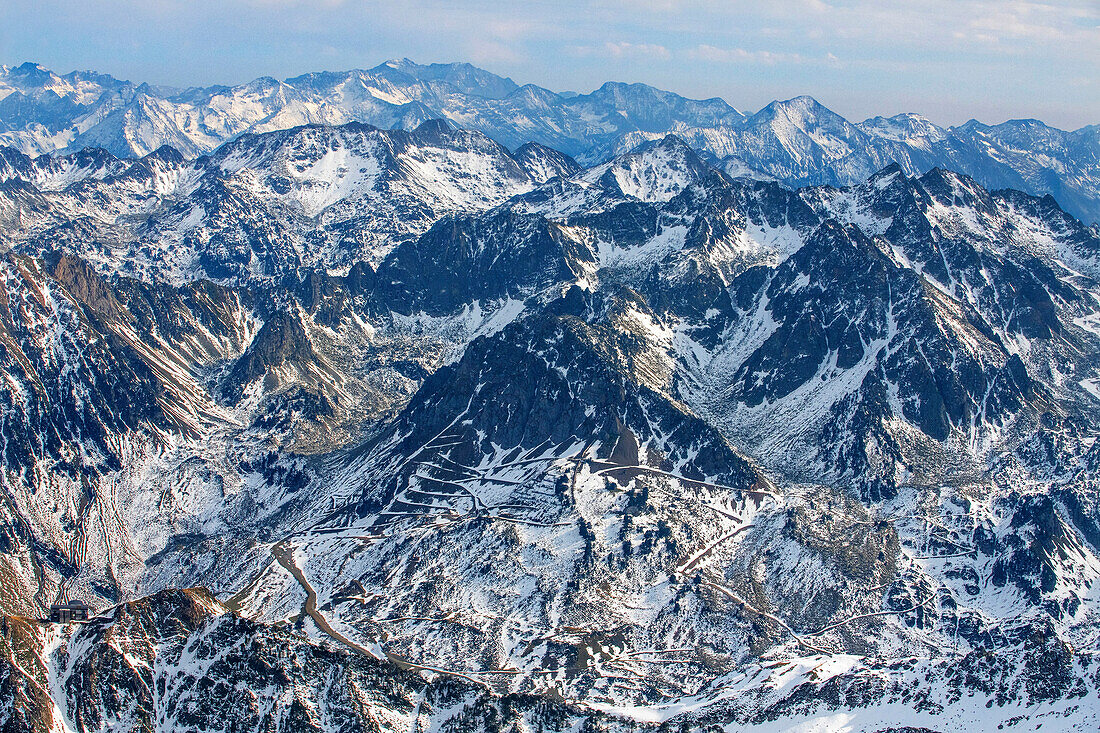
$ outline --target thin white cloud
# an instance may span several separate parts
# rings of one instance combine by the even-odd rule
[[[755,63],[771,65],[782,63],[801,63],[805,61],[802,55],[795,53],[786,53],[763,50],[752,51],[741,48],[722,48],[707,44],[700,44],[684,52],[688,59],[717,63]]]
[[[493,40],[480,40],[476,42],[467,44],[466,60],[481,65],[517,64],[526,61],[526,56],[514,46],[504,42]]]
[[[596,56],[616,59],[657,60],[668,60],[672,58],[671,52],[664,45],[643,43],[634,43],[622,41],[614,42],[609,41],[599,45],[571,46],[570,51],[577,56]]]
[[[1063,8],[1044,3],[1015,1],[994,4],[988,3],[977,3],[974,15],[967,20],[964,33],[955,32],[954,36],[999,45],[1021,42],[1040,44],[1092,43],[1100,45],[1100,4],[1092,4],[1094,7]]]

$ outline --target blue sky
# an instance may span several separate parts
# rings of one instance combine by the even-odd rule
[[[360,0],[1,0],[0,5],[0,64],[34,60],[58,72],[89,68],[136,81],[176,85],[237,84],[265,74],[282,78],[310,71],[371,67],[389,58],[408,57],[418,62],[465,60],[514,79],[558,90],[589,91],[607,80],[644,82],[692,97],[720,96],[741,110],[754,111],[773,99],[809,94],[850,119],[909,111],[919,112],[942,124],[956,124],[973,117],[989,122],[1032,116],[1066,129],[1100,123],[1100,0],[1050,0],[1046,2],[958,0],[895,2],[888,0],[628,0],[499,2],[419,0],[372,2]]]

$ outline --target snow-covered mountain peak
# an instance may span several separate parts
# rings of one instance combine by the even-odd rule
[[[674,132],[700,151],[723,160],[723,168],[732,175],[803,184],[854,185],[894,159],[910,175],[920,175],[935,165],[965,172],[989,189],[1014,188],[1037,194],[1053,193],[1067,210],[1090,221],[1100,220],[1100,180],[1094,166],[1100,147],[1100,136],[1086,127],[1070,134],[1027,119],[990,126],[975,122],[944,130],[913,113],[872,119],[853,125],[807,96],[775,102],[748,118],[721,99],[694,100],[646,85],[609,82],[589,94],[559,94],[532,85],[520,86],[511,80],[464,63],[420,65],[403,58],[366,70],[312,73],[281,81],[265,78],[234,87],[216,86],[178,90],[116,80],[86,71],[60,76],[36,66],[10,68],[0,76],[0,141],[30,154],[101,146],[119,157],[141,156],[166,143],[194,158],[240,135],[317,124],[369,123],[381,129],[412,129],[429,119],[446,119],[460,127],[478,130],[513,150],[531,140],[563,152],[586,164],[602,163],[645,142]]]
[[[936,125],[926,118],[914,113],[904,113],[889,117],[876,116],[862,122],[857,126],[866,132],[891,141],[927,146],[943,141],[947,135],[947,131]]]
[[[180,165],[184,163],[186,159],[180,151],[169,145],[163,145],[141,159],[147,162],[157,162],[174,165]]]
[[[582,166],[573,159],[565,154],[534,142],[529,142],[514,151],[513,156],[527,172],[536,183],[542,184],[554,177],[569,178],[583,170]]]
[[[875,173],[867,179],[869,184],[881,189],[888,187],[905,178],[904,172],[901,166],[896,161],[891,163]]]
[[[44,87],[53,88],[63,83],[61,78],[48,69],[38,63],[28,61],[14,67],[4,67],[3,73],[9,81],[17,81],[23,88],[34,87]]]
[[[659,140],[647,141],[628,153],[606,164],[592,168],[581,175],[580,180],[607,186],[625,196],[645,201],[667,201],[689,186],[702,180],[713,172],[691,148],[680,138],[674,135],[667,135]]]
[[[932,195],[937,202],[945,206],[974,207],[989,199],[989,193],[968,176],[940,168],[936,166],[919,178],[922,187]]]
[[[398,74],[405,78],[429,84],[436,83],[444,84],[458,92],[488,99],[501,99],[516,91],[520,87],[509,78],[499,76],[468,63],[435,63],[427,65],[418,64],[407,58],[390,60],[370,70],[369,74],[396,81],[401,78],[393,75]]]
[[[510,100],[533,110],[549,110],[561,101],[561,97],[554,92],[532,84],[525,84],[512,92],[508,95]]]
[[[846,120],[810,96],[802,95],[791,99],[774,101],[749,118],[759,122],[766,122],[774,126],[789,124],[806,131],[818,126],[833,124],[845,124]]]
[[[419,125],[413,130],[413,134],[420,139],[427,140],[437,143],[441,143],[449,138],[454,129],[445,119],[439,118],[427,120]]]

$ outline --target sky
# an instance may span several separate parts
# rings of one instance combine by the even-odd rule
[[[55,71],[94,70],[137,82],[181,86],[242,83],[263,75],[284,78],[312,71],[373,67],[387,59],[407,57],[419,63],[468,61],[503,76],[555,90],[591,91],[606,81],[642,82],[698,99],[719,96],[743,111],[752,112],[772,101],[807,93],[850,120],[915,111],[940,124],[958,124],[974,117],[987,123],[1034,117],[1066,130],[1100,122],[1100,0],[997,1],[975,0],[633,0],[529,0],[522,2],[467,0],[57,0],[0,0],[0,65],[35,61]]]

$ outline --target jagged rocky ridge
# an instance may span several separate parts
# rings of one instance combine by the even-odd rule
[[[4,731],[123,730],[225,731],[247,729],[275,731],[407,731],[514,730],[518,726],[547,731],[574,730],[580,722],[588,731],[624,730],[628,727],[601,715],[530,696],[497,697],[472,681],[440,676],[428,683],[414,671],[302,638],[294,627],[267,627],[234,615],[203,589],[165,591],[121,606],[66,635],[47,625],[20,618],[4,618],[0,645],[5,659],[15,662],[0,679],[6,702]],[[55,707],[45,701],[59,692],[75,704]]]
[[[917,177],[890,165],[857,186],[789,189],[777,183],[731,178],[670,136],[588,169],[534,146],[512,154],[484,137],[433,122],[407,134],[353,125],[246,136],[194,162],[165,151],[143,160],[61,156],[31,160],[0,192],[11,251],[3,256],[4,598],[5,612],[39,617],[55,598],[83,597],[102,607],[165,589],[205,585],[230,609],[262,622],[294,621],[310,641],[486,684],[496,693],[562,699],[614,726],[790,723],[844,713],[858,730],[889,729],[905,704],[924,728],[952,730],[976,720],[1087,729],[1096,719],[1097,448],[1100,238],[1048,198],[984,189],[969,177],[937,168]],[[354,185],[340,185],[340,172],[369,159],[378,169]],[[51,702],[74,710],[85,698],[45,686]],[[316,226],[340,213],[348,240]],[[378,235],[369,245],[348,244],[366,227]],[[427,160],[436,174],[414,177]]]
[[[610,82],[589,94],[557,93],[529,84],[524,86],[464,63],[419,65],[406,59],[389,61],[369,70],[313,73],[281,81],[266,77],[234,87],[217,86],[183,90],[137,84],[90,72],[74,72],[61,76],[32,63],[0,68],[0,141],[30,155],[101,148],[121,157],[145,156],[168,144],[189,158],[200,155],[244,134],[288,129],[307,124],[339,125],[358,121],[384,128],[412,129],[425,121],[443,117],[464,128],[478,130],[513,150],[533,140],[591,164],[625,153],[645,141],[676,134],[719,163],[730,175],[778,180],[792,186],[811,184],[853,185],[894,161],[909,175],[918,175],[936,166],[968,174],[988,189],[1013,188],[1039,195],[1052,194],[1069,211],[1088,222],[1100,221],[1100,126],[1064,132],[1034,120],[1011,120],[995,126],[973,121],[945,129],[912,112],[851,123],[807,96],[773,102],[754,114],[743,113],[720,99],[692,100],[642,84]],[[548,173],[563,165],[557,161],[543,170]]]
[[[858,700],[881,698],[912,706],[914,720],[933,719],[975,684],[999,704],[1018,697],[1036,704],[1082,699],[1096,683],[1095,659],[1070,653],[1041,631],[1020,645],[1044,660],[1042,669],[1023,669],[1013,657],[998,653],[966,656],[956,669],[903,663],[894,673],[873,669],[867,681],[819,686],[805,682],[783,699],[763,693],[743,709],[720,703],[704,718],[683,724],[634,721],[532,695],[497,695],[474,680],[440,675],[428,679],[409,665],[376,660],[303,637],[301,630],[310,626],[309,616],[275,628],[237,617],[203,589],[166,591],[122,605],[80,627],[63,629],[20,617],[0,618],[0,653],[8,663],[0,669],[0,688],[4,693],[4,731],[32,731],[126,729],[134,730],[227,731],[248,728],[276,731],[412,731],[513,730],[566,731],[721,730],[728,720],[768,722],[796,720],[822,696]],[[944,691],[917,690],[904,682],[923,672],[944,677]],[[882,727],[883,731],[912,731],[913,727]],[[1079,707],[1071,703],[1061,707],[1071,715]],[[72,703],[53,704],[57,696]]]

